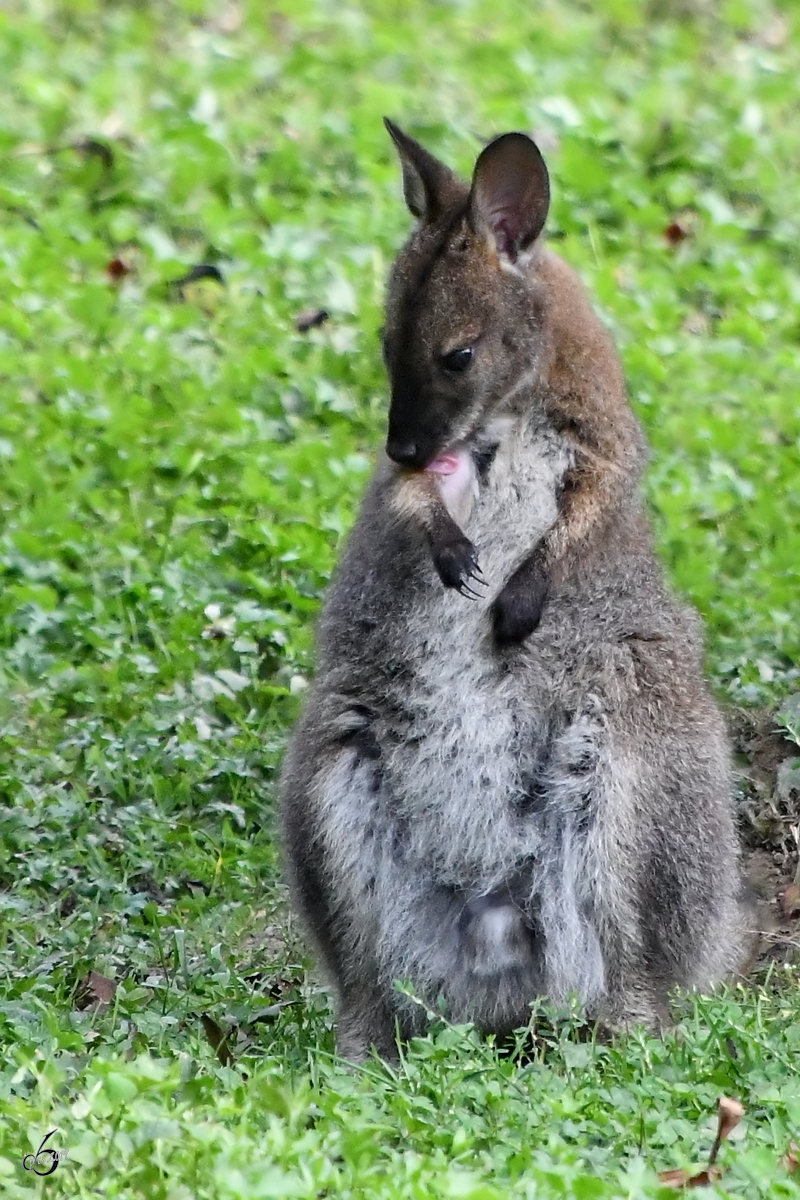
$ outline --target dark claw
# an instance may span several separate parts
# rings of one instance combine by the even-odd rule
[[[468,586],[471,580],[480,585],[487,586],[480,573],[477,558],[477,551],[471,542],[463,537],[457,541],[435,544],[432,548],[434,565],[440,578],[445,586],[454,588],[461,594],[481,598]]]
[[[483,599],[481,595],[473,590],[466,584],[464,583],[458,585],[456,589],[459,594],[467,598],[478,600]]]
[[[485,589],[489,586],[483,578],[478,578],[474,573],[469,576],[468,581],[464,581],[460,586],[458,590],[464,595],[468,594],[471,598],[480,599],[484,599],[484,592],[475,589]]]

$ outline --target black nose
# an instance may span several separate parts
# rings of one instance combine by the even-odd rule
[[[419,460],[419,449],[417,443],[401,439],[394,439],[390,438],[387,442],[386,449],[387,454],[392,460],[401,465],[415,467],[422,465]]]

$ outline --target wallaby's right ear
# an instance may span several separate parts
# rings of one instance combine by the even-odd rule
[[[463,200],[466,194],[465,185],[452,171],[427,151],[414,139],[405,133],[388,118],[384,116],[384,123],[395,145],[401,162],[405,200],[412,214],[424,222],[433,222],[458,200]]]
[[[507,133],[490,142],[481,153],[475,166],[470,197],[470,221],[474,229],[493,240],[498,252],[512,262],[538,237],[544,225],[549,208],[550,192],[548,171],[537,146],[527,135],[520,133]]]

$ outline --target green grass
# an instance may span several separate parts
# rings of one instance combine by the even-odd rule
[[[797,393],[800,288],[799,139],[800,12],[749,0],[685,3],[448,0],[338,4],[14,0],[0,8],[0,460],[0,790],[0,1184],[3,1196],[262,1197],[657,1197],[656,1171],[704,1161],[719,1094],[737,1095],[748,1107],[743,1138],[723,1147],[724,1186],[737,1196],[800,1196],[779,1160],[800,1125],[800,1016],[796,977],[685,1004],[676,1032],[660,1043],[636,1035],[609,1046],[584,1041],[568,1018],[532,1052],[506,1053],[446,1025],[410,1048],[401,1068],[348,1072],[334,1061],[329,1012],[284,905],[271,808],[277,765],[312,659],[312,620],[381,438],[386,396],[377,336],[385,271],[409,224],[381,115],[388,113],[465,171],[484,137],[515,127],[537,132],[554,176],[553,242],[581,271],[621,345],[633,400],[654,448],[648,484],[659,544],[675,582],[706,617],[711,677],[735,703],[778,703],[800,683],[800,408]],[[52,1127],[70,1159],[38,1184],[20,1163]],[[322,305],[332,320],[304,335],[294,329],[298,311]],[[216,265],[225,283],[176,284],[198,263]],[[119,984],[106,1004],[80,982],[92,970]],[[691,235],[671,246],[663,232],[677,220]],[[114,284],[107,269],[118,258],[132,269]],[[231,1035],[215,1054],[214,1026]]]

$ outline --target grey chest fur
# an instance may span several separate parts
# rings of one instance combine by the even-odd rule
[[[500,445],[463,528],[478,548],[481,568],[488,585],[483,600],[470,600],[436,582],[419,591],[400,637],[400,656],[406,666],[392,719],[387,717],[382,744],[385,775],[396,812],[408,829],[407,853],[426,864],[440,883],[488,888],[508,876],[509,864],[535,854],[539,835],[533,822],[523,819],[527,786],[547,734],[548,670],[528,657],[524,671],[510,669],[493,644],[488,605],[517,566],[557,519],[557,492],[570,461],[566,445],[548,428],[502,429]]]

